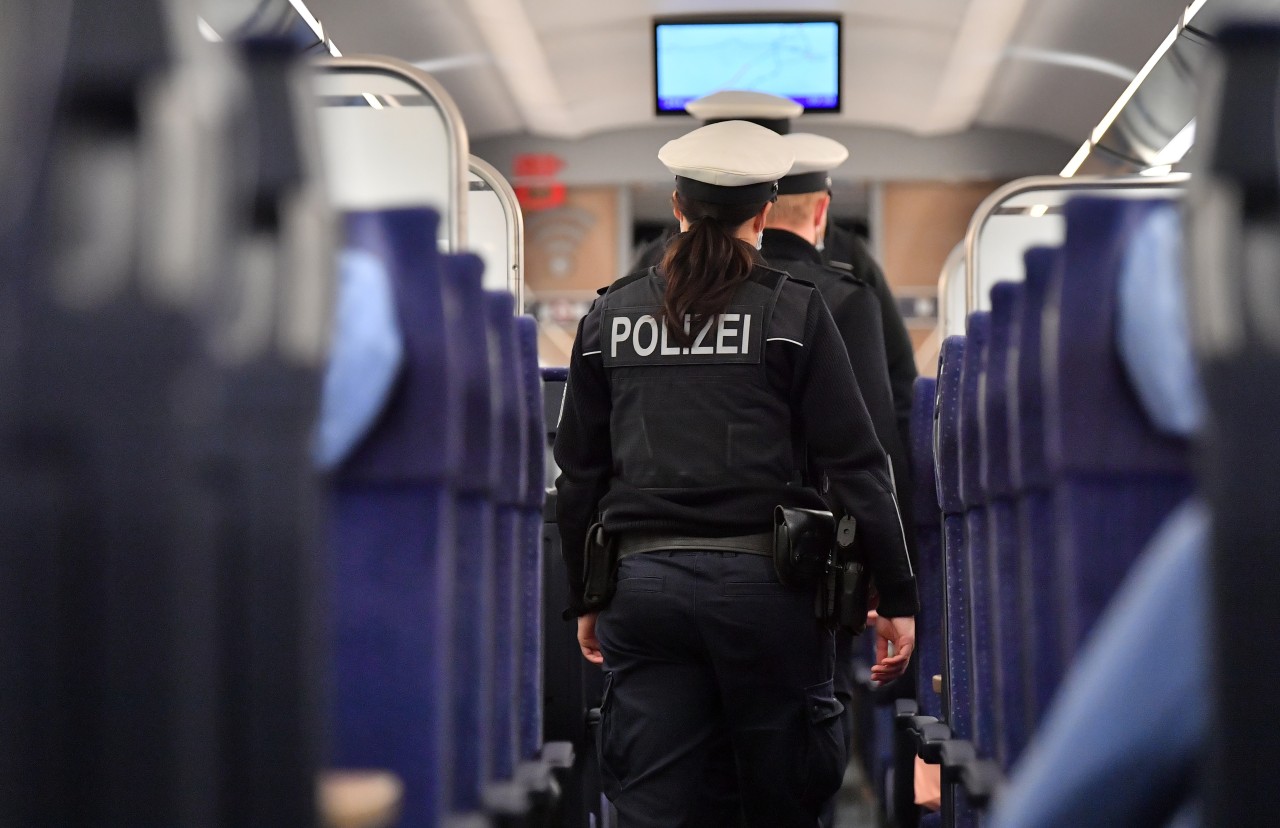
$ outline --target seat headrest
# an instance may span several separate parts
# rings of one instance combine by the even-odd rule
[[[1016,325],[1017,337],[1010,358],[1014,363],[1008,374],[1015,386],[1010,393],[1010,454],[1013,459],[1010,472],[1013,484],[1019,491],[1047,486],[1049,482],[1044,443],[1043,409],[1044,401],[1042,359],[1043,310],[1053,275],[1059,264],[1061,253],[1060,248],[1034,247],[1024,254],[1025,277]]]
[[[934,439],[938,500],[943,513],[958,513],[963,511],[963,503],[960,498],[960,397],[961,373],[966,347],[965,336],[952,336],[944,340],[940,355],[937,402],[935,412]]]
[[[492,411],[485,303],[482,281],[483,264],[477,257],[466,255],[445,257],[444,264],[446,283],[450,292],[449,337],[455,346],[449,354],[462,378],[463,413],[462,432],[463,456],[457,480],[459,490],[465,492],[486,492],[489,487],[489,468],[491,460],[491,425]]]
[[[496,502],[505,505],[521,505],[525,496],[525,477],[520,471],[525,463],[526,417],[519,347],[516,337],[513,296],[505,291],[485,291],[485,303],[490,347],[491,393],[496,411],[494,452],[491,457],[491,486]]]
[[[1179,211],[1172,203],[1155,206],[1138,225],[1130,241],[1119,276],[1117,322],[1117,347],[1140,402],[1157,429],[1164,434],[1188,437],[1198,432],[1204,419],[1204,402],[1192,352],[1183,265],[1183,237]]]
[[[330,355],[323,383],[320,411],[313,447],[314,462],[322,470],[331,470],[338,466],[365,436],[385,407],[404,363],[404,346],[398,322],[391,280],[383,263],[370,253],[353,248],[342,253],[339,261],[335,316]]]
[[[967,323],[967,342],[961,372],[960,409],[960,495],[965,507],[981,506],[985,500],[985,494],[980,477],[982,450],[979,427],[980,410],[979,392],[982,375],[989,351],[991,320],[989,311],[977,311],[970,314]]]
[[[526,411],[526,461],[524,470],[526,477],[524,506],[541,507],[544,499],[546,468],[546,451],[547,445],[542,384],[538,358],[538,324],[532,316],[523,315],[516,318],[516,330],[521,358],[524,400]]]
[[[979,389],[979,426],[982,455],[980,482],[988,497],[1007,497],[1014,493],[1010,471],[1009,434],[1008,366],[1013,334],[1015,308],[1023,290],[1022,283],[999,282],[991,290],[991,310],[990,341],[986,363]]]
[[[933,439],[934,412],[936,404],[937,380],[931,377],[917,377],[914,383],[913,395],[913,406],[910,423],[911,447],[914,493],[914,514],[917,523],[937,523],[939,510]]]

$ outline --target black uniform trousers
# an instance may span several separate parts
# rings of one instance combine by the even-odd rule
[[[606,663],[606,687],[601,710],[600,763],[606,793],[618,811],[620,828],[695,826],[814,827],[823,804],[840,786],[845,760],[840,704],[833,695],[834,639],[814,618],[812,590],[793,590],[779,585],[769,557],[712,551],[669,551],[633,555],[621,561],[615,598],[598,619],[596,629]],[[734,772],[740,799],[716,794],[725,788],[707,776]],[[727,737],[736,766],[728,770],[720,760]]]

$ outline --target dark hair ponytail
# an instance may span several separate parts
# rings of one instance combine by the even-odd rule
[[[694,331],[685,331],[685,317],[704,318],[723,312],[739,286],[746,280],[752,269],[761,259],[755,247],[736,237],[737,228],[761,211],[765,204],[725,205],[693,200],[676,193],[676,206],[689,223],[689,229],[673,238],[668,244],[659,269],[666,280],[663,304],[663,317],[672,337],[682,345],[688,346],[694,338]]]

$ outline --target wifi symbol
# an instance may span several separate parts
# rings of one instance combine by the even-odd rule
[[[596,218],[590,211],[576,207],[562,207],[536,213],[526,218],[526,226],[531,246],[545,256],[551,275],[559,280],[565,278],[572,272],[577,251],[582,239],[596,223]]]

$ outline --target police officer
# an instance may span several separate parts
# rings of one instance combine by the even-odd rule
[[[825,263],[841,263],[852,268],[854,274],[873,289],[879,303],[884,344],[900,444],[905,447],[910,445],[909,427],[914,381],[917,375],[913,345],[884,274],[865,244],[858,236],[838,226],[831,218],[829,212],[813,243]],[[784,97],[743,90],[724,90],[689,102],[685,111],[707,123],[733,119],[746,120],[766,127],[782,135],[790,134],[792,120],[803,113],[801,104]],[[647,268],[659,262],[672,233],[665,233],[641,249],[632,270]]]
[[[732,121],[701,128],[664,146],[658,157],[677,177],[673,202],[683,230],[657,268],[630,274],[609,287],[582,321],[575,340],[556,447],[559,521],[583,655],[606,668],[600,744],[602,778],[623,826],[726,825],[813,828],[824,802],[839,788],[845,759],[833,683],[834,635],[814,618],[814,591],[780,585],[772,561],[771,513],[777,505],[826,508],[854,516],[881,599],[877,633],[897,649],[875,666],[883,679],[903,673],[914,645],[915,586],[893,494],[891,475],[830,313],[817,290],[763,265],[756,251],[779,180],[789,169],[793,155],[779,135],[751,123]],[[581,604],[583,551],[589,527],[598,518],[616,545],[620,559],[612,604],[596,614]],[[727,733],[734,755],[742,806],[732,815],[701,811],[703,772]],[[822,493],[801,483],[806,457],[823,470]]]
[[[853,370],[877,436],[890,458],[905,527],[912,527],[909,459],[901,439],[888,374],[880,304],[873,289],[845,263],[824,263],[816,245],[826,227],[830,202],[830,173],[848,158],[848,150],[839,142],[815,134],[791,133],[784,136],[796,159],[788,175],[780,180],[778,199],[768,218],[761,251],[770,265],[815,285],[829,307],[849,355]],[[847,632],[837,632],[836,695],[845,707],[842,733],[848,751],[852,751],[855,640]],[[826,826],[834,823],[834,802],[823,816]],[[882,670],[873,669],[873,679],[884,679]],[[908,534],[909,549],[914,539]]]

